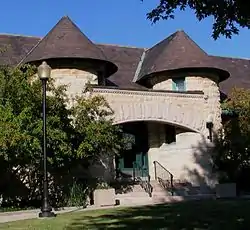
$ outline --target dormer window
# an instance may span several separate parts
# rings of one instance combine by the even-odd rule
[[[186,91],[186,84],[185,77],[181,78],[172,79],[172,90],[177,91]]]

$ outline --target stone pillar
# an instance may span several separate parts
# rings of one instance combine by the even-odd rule
[[[151,180],[155,180],[155,173],[153,161],[158,161],[159,149],[161,145],[165,142],[165,137],[164,126],[162,123],[154,122],[148,122],[148,142],[149,146],[148,155],[149,173]]]

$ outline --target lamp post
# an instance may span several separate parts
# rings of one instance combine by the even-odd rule
[[[214,141],[211,139],[213,139],[212,135],[213,123],[213,119],[212,115],[209,115],[206,123],[206,127],[209,131],[209,135],[208,138],[210,141],[210,142]]]
[[[47,164],[47,145],[46,140],[47,142],[46,127],[46,87],[47,81],[49,78],[51,74],[51,67],[44,61],[38,68],[38,75],[42,83],[43,95],[43,100],[42,104],[43,110],[43,171],[44,175],[43,182],[43,204],[42,202],[41,212],[39,213],[39,217],[54,217],[55,213],[52,212],[52,208],[49,204],[48,197],[48,183]]]

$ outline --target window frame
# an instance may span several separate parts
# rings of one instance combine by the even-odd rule
[[[172,90],[177,91],[183,92],[186,91],[186,78],[184,77],[178,77],[180,78],[176,78],[172,79]],[[177,85],[178,85],[178,81],[183,81],[180,83],[183,83],[183,89],[181,90],[179,89]]]

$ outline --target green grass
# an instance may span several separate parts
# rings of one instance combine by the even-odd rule
[[[8,229],[15,230],[19,229],[32,230],[46,230],[50,229],[57,230],[104,229],[137,229],[156,229],[179,230],[191,230],[214,229],[218,230],[229,229],[240,229],[245,230],[250,229],[250,201],[245,200],[235,201],[201,201],[189,202],[165,205],[149,206],[134,208],[118,208],[106,210],[91,211],[77,212],[59,215],[55,218],[51,219],[37,219],[18,221],[4,224],[0,224],[0,229]]]

